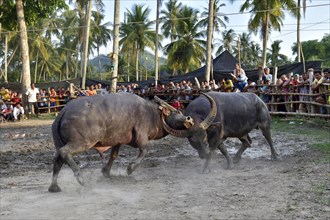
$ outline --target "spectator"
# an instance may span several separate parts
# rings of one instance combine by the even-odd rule
[[[298,84],[298,92],[302,94],[308,94],[309,92],[309,87],[310,81],[309,81],[307,73],[303,73],[301,77],[302,77]],[[311,112],[310,106],[309,104],[301,103],[299,105],[299,112],[303,112],[304,113],[309,112],[307,113]],[[299,100],[302,101],[306,101],[304,102],[310,101],[308,96],[301,95],[300,97],[299,95]]]
[[[231,80],[228,78],[224,78],[223,85],[224,92],[232,92],[232,91],[234,87],[232,80]]]
[[[14,108],[13,113],[14,121],[21,120],[24,114],[24,110],[20,103],[18,103]]]
[[[35,88],[35,84],[33,83],[32,83],[30,88],[26,91],[26,95],[28,96],[28,113],[31,114],[32,108],[32,104],[34,108],[34,114],[38,116],[39,113],[38,104],[39,89],[37,88]]]
[[[182,110],[184,109],[184,107],[177,99],[173,99],[173,103],[172,101],[171,106],[175,108],[175,109]]]
[[[319,96],[317,96],[315,100],[317,103],[324,104],[326,103],[326,95],[321,93],[325,93],[326,92],[326,88],[322,84],[324,80],[324,78],[321,74],[321,72],[315,72],[314,75],[314,80],[311,86],[313,92],[317,94],[319,94]],[[326,113],[326,109],[324,107],[320,107],[320,112],[321,114],[325,114]]]
[[[272,78],[273,78],[271,74],[270,73],[270,68],[266,67],[265,69],[264,67],[262,80],[265,82],[268,80],[270,80],[270,82],[272,82]]]
[[[8,104],[5,109],[1,111],[1,115],[5,118],[4,119],[8,121],[13,120],[13,110],[12,106]]]
[[[6,106],[7,107],[5,103],[1,98],[0,101],[0,111],[4,110],[5,108],[6,110]]]
[[[117,91],[120,92],[127,92],[127,90],[125,86],[123,85],[121,85],[119,90]]]
[[[86,92],[88,92],[88,96],[98,95],[97,94],[97,92],[94,86],[95,85],[91,85],[88,91]]]
[[[233,74],[231,74],[233,78],[234,84],[235,87],[241,92],[242,92],[244,87],[246,86],[247,82],[247,78],[245,72],[240,66],[237,62],[235,65],[235,69]]]
[[[56,106],[56,100],[57,94],[54,87],[51,87],[50,91],[49,92],[50,107],[54,107]],[[54,110],[55,112],[57,111],[55,107]]]
[[[2,87],[0,91],[0,95],[1,95],[3,100],[6,101],[10,101],[11,97],[10,95],[10,91],[7,89],[4,88],[6,87]]]
[[[18,104],[16,103],[21,103],[21,98],[19,93],[17,92],[13,92],[11,100],[13,103]]]
[[[271,92],[271,86],[270,88],[271,83],[271,80],[267,79],[265,83],[260,89],[262,93],[261,92],[260,97],[265,103],[269,103],[271,98],[271,96],[267,93]],[[268,108],[270,107],[269,105]]]
[[[247,80],[247,84],[243,89],[244,92],[248,92],[255,93],[257,91],[256,88],[256,83],[249,79]]]

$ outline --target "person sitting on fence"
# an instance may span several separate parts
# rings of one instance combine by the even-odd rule
[[[314,74],[314,80],[311,86],[313,93],[318,94],[320,94],[320,95],[315,98],[315,100],[317,103],[324,104],[326,103],[326,95],[320,93],[325,93],[326,91],[326,89],[324,85],[322,85],[323,81],[324,81],[324,77],[322,76],[321,72],[317,71]],[[321,114],[325,114],[326,112],[326,108],[321,106],[320,108],[320,112]]]
[[[8,104],[5,109],[1,111],[1,114],[6,121],[14,120],[13,119],[13,110],[12,105]]]
[[[32,105],[34,108],[34,114],[38,116],[39,112],[38,105],[39,93],[39,89],[35,87],[35,84],[33,83],[31,83],[31,87],[27,90],[25,94],[28,96],[28,113],[31,114],[32,112]]]
[[[17,103],[13,110],[13,114],[14,120],[15,121],[23,119],[24,111],[24,110],[20,103]]]
[[[54,87],[51,87],[50,92],[49,90],[49,95],[50,107],[54,107],[56,106],[56,100],[57,94]],[[55,107],[54,110],[56,113],[57,109]]]
[[[247,83],[247,79],[245,72],[240,66],[237,62],[235,65],[235,68],[232,75],[234,83],[234,87],[238,89],[241,93],[243,90],[243,89]]]
[[[306,72],[301,75],[302,79],[299,81],[298,86],[298,92],[301,94],[309,94],[309,86],[310,82],[309,81],[308,75]],[[310,105],[311,104],[301,103],[299,105],[299,112],[306,113],[306,112],[309,113],[311,112]],[[308,102],[310,101],[308,96],[304,95],[302,95],[298,97],[300,101]]]

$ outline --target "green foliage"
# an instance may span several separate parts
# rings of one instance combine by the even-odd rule
[[[330,48],[330,36],[329,34],[325,34],[325,35],[321,40],[321,41],[316,40],[312,40],[306,41],[301,42],[304,56],[306,61],[317,60],[323,60],[323,65],[329,68],[330,64],[330,52],[329,54]],[[297,54],[297,45],[295,42],[294,45],[291,47],[293,52],[293,55]]]
[[[41,19],[46,18],[53,14],[55,10],[60,9],[68,9],[68,5],[65,2],[65,0],[52,0],[42,1],[28,0],[24,0],[24,10],[25,20],[28,26],[33,26],[37,20]],[[3,15],[0,19],[0,23],[2,23],[3,27],[8,30],[16,30],[18,25],[17,20],[16,5],[14,0],[5,0],[0,7],[0,11],[4,11]]]

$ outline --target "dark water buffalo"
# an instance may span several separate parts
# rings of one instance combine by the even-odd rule
[[[271,118],[266,105],[259,97],[251,93],[230,93],[210,92],[206,94],[213,98],[216,104],[216,116],[211,126],[208,126],[206,129],[199,125],[208,115],[211,110],[211,104],[205,96],[201,96],[191,102],[186,108],[185,115],[188,115],[193,118],[194,124],[191,128],[182,131],[181,137],[187,137],[190,143],[198,152],[200,157],[206,160],[203,171],[204,172],[209,170],[208,166],[214,152],[218,148],[227,159],[228,168],[232,168],[233,162],[226,149],[223,143],[228,137],[237,137],[242,143],[242,147],[239,149],[234,158],[234,162],[238,162],[240,160],[242,153],[251,145],[251,139],[248,134],[252,130],[256,128],[260,129],[270,146],[272,159],[277,160],[277,154],[273,146],[270,129],[271,122]]]
[[[73,171],[78,182],[83,186],[83,179],[80,172],[80,169],[73,159],[73,155],[86,151],[91,148],[94,148],[101,152],[111,148],[110,158],[107,164],[103,167],[102,172],[104,176],[109,177],[112,164],[118,155],[119,148],[123,143],[134,147],[139,148],[139,154],[137,158],[134,162],[130,163],[127,169],[127,173],[130,174],[135,170],[147,153],[147,146],[148,140],[155,139],[159,139],[169,134],[163,127],[169,129],[174,135],[181,136],[182,130],[176,130],[174,128],[184,124],[184,129],[191,127],[193,123],[192,119],[188,116],[184,116],[181,112],[167,105],[155,96],[158,103],[145,100],[138,96],[123,92],[118,94],[101,95],[79,98],[68,103],[61,111],[53,123],[52,128],[53,139],[56,149],[54,161],[53,174],[52,182],[49,188],[49,192],[59,192],[61,190],[57,183],[58,174],[64,162],[68,164]],[[199,124],[207,128],[210,116],[206,116],[206,120]]]

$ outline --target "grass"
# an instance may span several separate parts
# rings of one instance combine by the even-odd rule
[[[283,120],[283,118],[278,117],[274,117],[272,121],[272,130],[275,131],[304,136],[311,139],[310,146],[315,149],[321,151],[325,157],[321,160],[330,164],[330,122],[322,119],[314,119],[304,120],[294,117]]]

